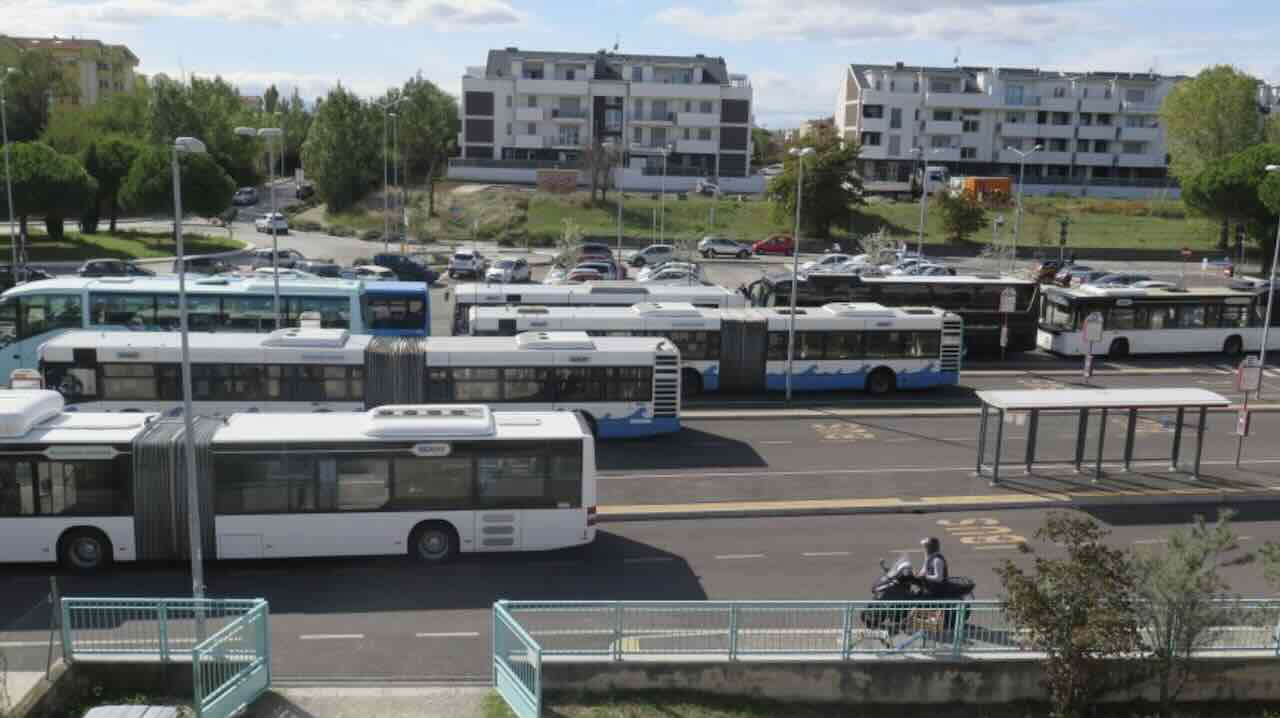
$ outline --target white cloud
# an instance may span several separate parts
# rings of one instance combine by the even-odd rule
[[[438,30],[465,30],[515,26],[525,22],[528,17],[505,0],[259,0],[255,2],[229,2],[225,0],[0,0],[0,16],[5,18],[5,33],[18,35],[87,34],[134,29],[149,21],[173,18],[262,24],[349,23],[378,26],[398,26],[419,25]]]
[[[829,65],[805,72],[802,76],[791,75],[771,69],[758,69],[749,73],[753,89],[755,121],[760,125],[772,129],[796,127],[803,121],[831,115],[834,109],[836,87],[843,65]]]

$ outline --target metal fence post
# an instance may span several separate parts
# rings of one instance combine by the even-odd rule
[[[271,675],[271,649],[269,625],[269,605],[265,599],[262,599],[261,607],[259,627],[261,638],[262,652],[262,656],[267,674],[268,686],[270,685]]]
[[[543,703],[542,658],[542,647],[537,645],[534,652],[535,662],[534,670],[535,688],[535,716],[542,716],[541,708]]]
[[[193,676],[193,707],[197,718],[202,718],[203,714],[204,696],[205,691],[202,680],[202,673],[200,659],[201,657],[198,645],[191,649],[191,661]]]
[[[170,657],[168,643],[168,604],[162,601],[158,604],[158,623],[159,651],[160,661],[163,663],[168,662]]]
[[[624,609],[621,601],[616,601],[613,610],[613,633],[614,637],[613,646],[613,657],[615,661],[620,661],[622,657],[623,627],[623,613]]]
[[[852,648],[853,613],[854,611],[853,604],[847,604],[843,612],[842,621],[842,631],[841,660],[849,660]]]
[[[71,613],[68,599],[63,598],[60,605],[61,617],[61,636],[64,660],[69,663],[73,662],[74,656],[72,649],[72,628],[70,618]]]
[[[956,613],[955,624],[953,628],[953,635],[952,656],[956,658],[960,657],[965,637],[965,629],[968,617],[968,601],[962,601],[955,607]]]
[[[738,605],[735,603],[730,605],[729,622],[729,647],[728,645],[729,654],[728,659],[731,661],[736,660],[737,654],[738,626],[737,628],[738,618]]]

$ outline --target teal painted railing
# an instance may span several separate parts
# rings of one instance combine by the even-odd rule
[[[264,599],[82,598],[63,598],[61,606],[61,634],[64,658],[71,662],[169,663],[189,661],[192,665],[195,697],[193,703],[199,718],[222,718],[237,714],[270,686],[269,609]]]
[[[518,718],[538,718],[541,714],[541,673],[542,649],[506,611],[504,601],[494,604],[492,629],[493,649],[493,685]]]

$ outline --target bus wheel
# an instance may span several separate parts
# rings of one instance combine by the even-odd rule
[[[1107,357],[1111,359],[1122,359],[1128,357],[1130,353],[1130,349],[1129,342],[1125,339],[1121,338],[1115,340],[1110,344]]]
[[[459,540],[456,532],[451,525],[443,522],[426,522],[415,527],[409,538],[409,554],[415,560],[422,563],[435,564],[447,563],[455,557],[459,548]]]
[[[884,395],[893,392],[896,388],[896,378],[892,371],[887,368],[882,367],[873,371],[868,377],[866,383],[866,389],[870,394],[877,395]]]
[[[682,370],[681,393],[683,397],[691,397],[701,394],[703,389],[703,383],[701,375],[693,369],[686,368]]]
[[[112,562],[112,547],[108,538],[100,530],[89,528],[70,529],[59,541],[58,553],[60,562],[65,568],[80,573],[88,573],[102,569]]]
[[[1224,343],[1223,352],[1230,357],[1236,357],[1243,353],[1243,346],[1242,339],[1238,336],[1231,336]]]

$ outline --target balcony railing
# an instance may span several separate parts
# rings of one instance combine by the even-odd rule
[[[551,160],[525,160],[503,159],[473,158],[451,158],[448,166],[462,168],[466,167],[477,168],[508,169],[577,169],[576,162],[563,162]]]
[[[554,119],[586,119],[589,113],[583,109],[571,109],[557,108],[553,107],[551,110],[551,117]]]
[[[666,112],[635,113],[628,115],[629,121],[636,122],[669,122],[674,123],[676,115],[675,111],[668,111]]]
[[[666,168],[665,175],[669,177],[708,177],[714,174],[713,171],[697,167],[686,167],[673,165]],[[644,166],[642,169],[642,175],[647,176],[663,176],[664,172],[660,164],[656,166]]]

